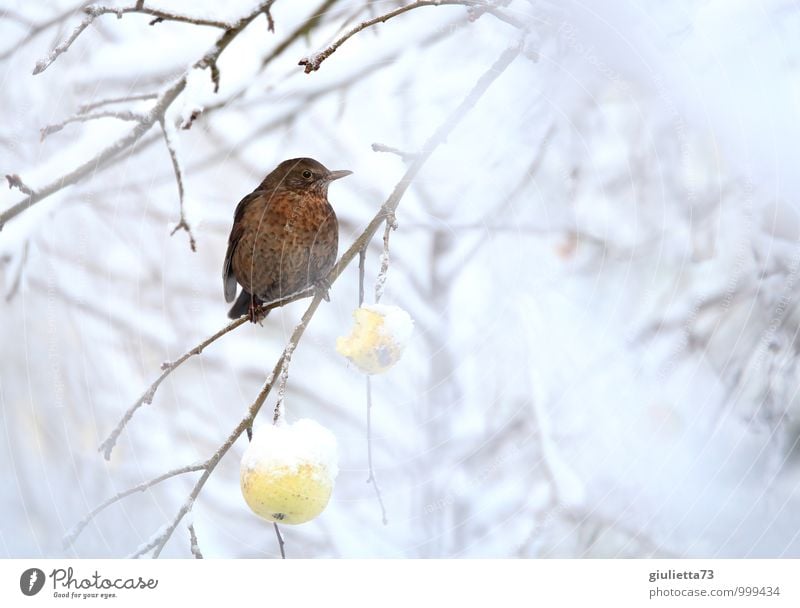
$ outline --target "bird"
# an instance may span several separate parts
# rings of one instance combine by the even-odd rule
[[[244,197],[236,207],[223,266],[223,286],[226,303],[235,301],[228,314],[229,318],[236,319],[247,313],[251,322],[260,322],[266,314],[259,307],[290,297],[315,286],[327,300],[328,289],[327,276],[334,264],[338,253],[338,222],[336,214],[327,197],[329,183],[352,174],[349,170],[331,171],[312,158],[293,158],[282,162],[264,178],[254,191]],[[242,287],[237,298],[237,285]]]

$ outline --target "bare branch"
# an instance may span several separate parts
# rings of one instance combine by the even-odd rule
[[[277,57],[283,53],[294,41],[310,34],[316,27],[320,23],[322,18],[338,0],[324,0],[313,12],[310,17],[306,19],[288,35],[286,39],[275,47],[262,61],[262,68],[269,64]]]
[[[179,201],[180,217],[178,223],[171,232],[171,236],[175,234],[179,229],[185,230],[188,234],[191,250],[196,253],[196,242],[190,226],[186,219],[185,212],[185,193],[182,173],[178,159],[175,146],[170,134],[171,127],[167,127],[165,120],[162,116],[159,122],[168,152],[170,157],[176,180],[179,196]]]
[[[375,491],[376,495],[381,511],[383,524],[387,525],[388,521],[385,507],[377,480],[374,473],[372,453],[372,427],[371,423],[372,401],[371,377],[367,374],[365,380],[367,410],[366,416],[367,451],[369,475],[368,473],[367,483],[371,483]],[[365,292],[364,284],[365,276],[366,245],[359,252],[358,278],[359,288],[359,306],[363,305]],[[387,226],[389,225],[387,217]]]
[[[229,323],[224,327],[189,350],[174,361],[162,363],[162,373],[147,389],[139,398],[125,413],[120,421],[112,432],[100,446],[97,450],[103,453],[106,460],[110,459],[113,450],[120,435],[137,410],[143,405],[151,404],[156,392],[163,381],[180,366],[193,356],[201,354],[205,348],[215,341],[248,321],[249,317],[245,315]],[[308,290],[268,304],[262,305],[261,311],[268,311],[307,297],[312,294],[314,290]]]
[[[102,106],[135,101],[143,101],[158,98],[158,93],[144,93],[146,94],[131,95],[127,96],[104,99],[79,106],[78,114],[83,114]]]
[[[119,436],[136,411],[143,405],[152,403],[154,396],[160,385],[170,374],[187,360],[194,355],[199,355],[205,348],[216,340],[238,327],[247,321],[248,317],[244,316],[231,322],[223,328],[184,354],[173,362],[162,364],[162,373],[145,391],[139,398],[126,412],[111,434],[101,444],[98,451],[102,452],[106,460],[110,459],[112,450],[115,446]]]
[[[65,536],[63,540],[64,547],[68,549],[85,528],[97,515],[108,507],[116,503],[130,495],[135,493],[144,491],[170,478],[187,473],[203,470],[207,467],[207,462],[197,463],[174,469],[148,481],[137,485],[115,495],[97,506],[85,517],[72,528]]]
[[[386,221],[383,239],[383,249],[380,260],[380,268],[375,287],[375,303],[379,303],[384,291],[390,261],[389,250],[389,243],[391,232],[397,229],[397,223],[394,214],[386,217]]]
[[[6,222],[56,192],[105,167],[120,156],[126,150],[133,145],[159,120],[163,118],[166,110],[185,88],[189,72],[186,72],[160,94],[154,106],[136,126],[128,133],[67,174],[58,177],[50,183],[4,211],[0,215],[0,231]],[[267,3],[263,3],[225,30],[212,47],[193,67],[197,68],[215,64],[216,60],[236,37],[262,12]],[[77,34],[73,33],[76,38],[82,29]],[[61,50],[58,54],[65,52]]]
[[[284,352],[284,360],[279,377],[278,390],[278,395],[274,409],[273,416],[273,424],[277,424],[282,414],[282,408],[285,395],[289,367],[294,349],[294,345],[289,344]]]
[[[273,17],[271,13],[271,8],[275,0],[271,0],[271,1],[267,3],[263,11],[266,17],[268,25],[268,30],[271,34],[275,32],[275,23]]]
[[[137,5],[132,7],[118,8],[99,6],[87,6],[84,10],[86,16],[67,38],[58,45],[43,59],[36,63],[33,73],[35,75],[44,71],[62,54],[68,51],[71,46],[84,30],[97,18],[106,14],[114,14],[120,19],[125,13],[139,13],[156,17],[150,24],[165,20],[188,23],[194,25],[215,27],[226,30],[235,27],[228,23],[220,21],[182,15],[166,11],[148,8]]]
[[[85,0],[76,5],[58,14],[47,20],[37,24],[30,24],[30,28],[27,34],[21,39],[16,41],[0,54],[0,60],[4,60],[20,49],[20,47],[26,44],[41,33],[56,24],[60,24],[67,18],[81,11],[86,5],[90,4],[90,0]],[[22,23],[25,18],[17,18],[18,22]]]
[[[380,143],[375,142],[371,146],[372,150],[376,152],[382,152],[394,154],[398,156],[405,161],[413,160],[416,155],[417,154],[405,152],[399,149]]]
[[[198,544],[197,536],[196,535],[193,524],[189,524],[188,528],[190,536],[190,549],[193,556],[197,559],[203,559],[203,556]]]
[[[147,119],[145,115],[128,111],[101,111],[93,113],[81,113],[71,117],[59,123],[47,126],[40,129],[41,141],[51,134],[62,130],[67,124],[79,122],[86,122],[106,118],[114,118],[125,121],[136,121],[141,122]]]
[[[365,21],[354,27],[338,38],[330,45],[321,51],[301,59],[297,64],[303,66],[306,74],[319,69],[322,63],[350,38],[359,32],[378,23],[383,23],[392,18],[415,9],[428,6],[459,5],[474,8],[480,8],[481,13],[471,12],[470,19],[475,21],[482,13],[487,12],[500,17],[506,22],[522,30],[528,29],[523,23],[505,14],[495,7],[478,0],[419,0],[398,8],[381,15]]]

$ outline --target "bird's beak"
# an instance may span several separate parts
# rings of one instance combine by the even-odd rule
[[[327,181],[334,181],[352,174],[354,172],[347,170],[339,170],[337,171],[333,171],[329,172],[327,177]]]

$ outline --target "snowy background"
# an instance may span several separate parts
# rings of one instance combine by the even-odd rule
[[[91,509],[114,493],[213,454],[246,412],[307,304],[299,301],[271,314],[263,327],[248,324],[225,336],[173,373],[131,423],[108,463],[96,448],[159,372],[161,362],[174,359],[227,323],[220,274],[234,207],[279,161],[305,155],[355,175],[333,185],[329,194],[340,219],[340,252],[364,229],[406,169],[403,158],[371,149],[375,141],[413,154],[448,116],[503,50],[524,38],[525,51],[505,70],[427,163],[399,205],[384,303],[402,306],[415,318],[415,334],[400,364],[372,381],[375,473],[386,503],[387,526],[367,480],[365,377],[335,351],[336,337],[347,334],[358,298],[357,265],[348,268],[314,318],[293,357],[285,403],[287,419],[314,418],[339,439],[340,471],[331,504],[316,521],[283,529],[288,557],[535,557],[570,556],[800,557],[800,340],[800,183],[796,147],[800,137],[800,6],[790,0],[580,3],[521,0],[499,3],[528,33],[487,13],[471,21],[464,6],[420,7],[355,35],[310,75],[296,64],[348,28],[401,3],[333,0],[307,34],[281,49],[281,41],[307,21],[321,3],[276,1],[272,34],[263,15],[238,36],[220,58],[220,90],[215,95],[208,70],[190,70],[186,89],[166,112],[169,125],[204,107],[190,130],[175,129],[186,186],[186,214],[198,242],[193,254],[184,231],[169,236],[180,215],[171,161],[157,126],[112,162],[12,219],[0,233],[0,383],[1,557],[125,557],[173,518],[197,475],[180,476],[122,501],[98,516],[68,550],[61,537]],[[0,174],[18,174],[33,190],[60,178],[133,128],[117,118],[70,124],[40,142],[40,129],[70,117],[84,104],[112,97],[161,92],[206,53],[220,30],[130,14],[101,16],[46,71],[33,77],[32,68],[84,19],[75,2],[3,0],[0,10]],[[240,495],[238,474],[245,438],[232,447],[194,504],[191,519],[206,557],[273,557],[279,554],[272,527],[252,514]],[[144,4],[231,22],[256,7],[255,1],[160,2]],[[186,520],[178,527],[163,556],[190,557]],[[378,235],[367,254],[367,302],[371,300],[382,244]],[[0,213],[25,197],[3,185]],[[118,107],[143,112],[153,104],[145,99]],[[273,395],[258,422],[268,421]]]

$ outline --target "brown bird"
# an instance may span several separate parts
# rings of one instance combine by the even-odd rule
[[[309,158],[297,158],[284,161],[265,178],[254,191],[243,198],[236,208],[223,268],[224,295],[228,303],[236,298],[237,282],[243,288],[228,314],[231,319],[249,313],[252,322],[259,320],[258,307],[263,303],[268,304],[291,296],[314,286],[327,292],[326,277],[336,261],[338,249],[338,220],[327,198],[328,186],[332,181],[350,175],[351,170],[330,171],[317,161]]]

